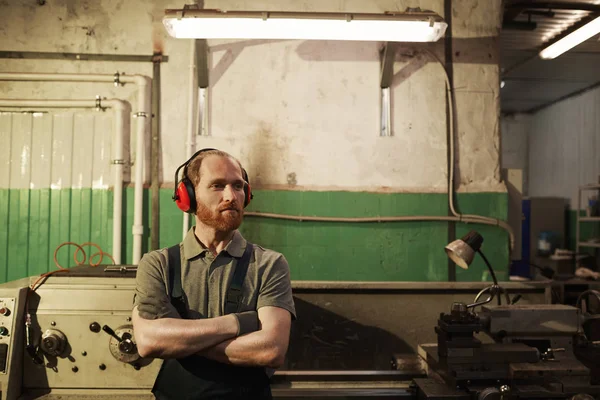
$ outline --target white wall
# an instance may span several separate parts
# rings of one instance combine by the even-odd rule
[[[553,196],[571,198],[571,208],[577,208],[577,191],[579,186],[592,183],[597,183],[600,175],[600,89],[596,89],[573,98],[560,102],[537,113],[531,119],[529,138],[529,196]]]
[[[198,146],[219,147],[239,157],[249,172],[255,186],[293,189],[287,178],[295,174],[296,188],[444,192],[447,184],[445,89],[443,70],[429,55],[404,45],[398,53],[392,92],[394,137],[379,137],[380,90],[379,85],[381,43],[308,41],[216,41],[210,41],[209,137],[199,137]],[[189,55],[189,41],[167,38],[161,23],[164,8],[181,8],[184,3],[172,1],[48,1],[43,7],[34,2],[0,2],[0,42],[3,50],[149,55],[156,49],[169,56],[169,61],[161,65],[161,168],[163,181],[170,182],[175,168],[185,160]],[[500,1],[461,0],[453,2],[453,34],[456,39],[454,69],[456,108],[457,165],[460,172],[460,191],[503,191],[499,173],[498,90],[497,39],[501,16]],[[383,12],[421,6],[443,15],[443,0],[401,1],[231,1],[204,1],[204,8],[264,10]],[[15,83],[0,82],[0,98],[94,98],[97,94],[110,98],[120,98],[135,104],[135,87],[115,88],[109,84]],[[1,72],[58,72],[152,74],[152,64],[106,62],[2,59]],[[443,40],[430,48],[443,59]]]
[[[114,184],[114,175],[111,171],[114,147],[114,117],[110,111],[101,113],[80,111],[76,113],[56,110],[42,113],[18,112],[0,112],[0,158],[2,165],[0,173],[0,188],[23,189],[33,189],[50,188],[54,189],[81,188],[106,189]]]

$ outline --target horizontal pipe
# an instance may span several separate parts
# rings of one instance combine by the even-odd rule
[[[81,99],[83,100],[61,99],[35,100],[25,99],[0,99],[0,106],[5,107],[32,108],[95,108],[99,104],[103,108],[112,108],[120,110],[124,110],[128,107],[125,101],[117,99],[108,99],[100,100],[100,104],[94,100]]]
[[[316,281],[292,280],[292,289],[299,290],[358,290],[363,290],[367,291],[376,290],[384,290],[433,291],[443,290],[450,291],[469,291],[480,290],[490,286],[490,282],[484,281],[462,282],[424,282],[418,281],[414,282],[408,281],[403,282],[399,281],[390,282],[386,281]],[[554,282],[551,280],[539,281],[518,282],[510,281],[502,282],[502,287],[506,289],[526,291],[531,290],[537,291],[544,290],[551,287]]]
[[[5,81],[59,81],[82,82],[115,82],[115,78],[118,83],[139,83],[140,75],[111,74],[71,74],[49,73],[12,73],[0,73],[0,80]]]
[[[113,54],[97,54],[75,53],[51,52],[12,51],[0,51],[0,58],[11,59],[45,59],[64,60],[87,61],[106,61],[129,62],[156,62],[158,56],[154,55],[135,55]],[[159,62],[168,62],[168,56],[160,55]]]

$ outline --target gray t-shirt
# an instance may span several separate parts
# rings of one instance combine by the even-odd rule
[[[226,293],[233,277],[236,260],[243,255],[247,242],[238,231],[234,232],[233,238],[216,257],[198,241],[192,227],[180,245],[181,261],[182,285],[189,307],[188,318],[211,318],[224,315],[224,308]],[[240,312],[258,309],[265,306],[274,306],[288,310],[294,320],[296,316],[291,287],[289,267],[286,258],[281,254],[254,244],[248,269],[243,285]],[[168,317],[180,318],[170,302],[167,248],[149,252],[141,259],[137,269],[134,307],[137,306],[141,317],[151,319]]]

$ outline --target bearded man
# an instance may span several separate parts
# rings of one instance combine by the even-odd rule
[[[181,210],[195,215],[196,226],[190,229],[182,243],[173,247],[150,252],[143,257],[138,266],[132,318],[137,349],[142,357],[164,359],[152,391],[157,399],[272,399],[268,375],[283,364],[289,341],[291,321],[295,316],[288,263],[283,255],[246,241],[237,229],[242,223],[244,210],[252,196],[247,174],[238,160],[227,153],[214,149],[202,149],[176,170],[174,199]],[[183,167],[183,176],[179,180],[178,173]]]

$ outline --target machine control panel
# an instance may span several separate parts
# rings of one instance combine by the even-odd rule
[[[141,358],[138,352],[131,317],[132,304],[135,281],[127,277],[69,277],[63,274],[47,280],[35,293],[28,305],[28,310],[31,315],[31,333],[30,341],[35,347],[35,355],[26,353],[23,362],[22,393],[34,396],[40,391],[60,389],[61,393],[75,396],[85,394],[93,388],[94,395],[104,391],[125,391],[129,393],[133,390],[152,396],[150,391],[161,364],[160,360]]]
[[[7,361],[9,358],[12,349],[11,342],[12,344],[11,336],[14,329],[14,316],[12,312],[15,306],[15,298],[2,297],[4,298],[0,298],[0,374],[7,374]]]

